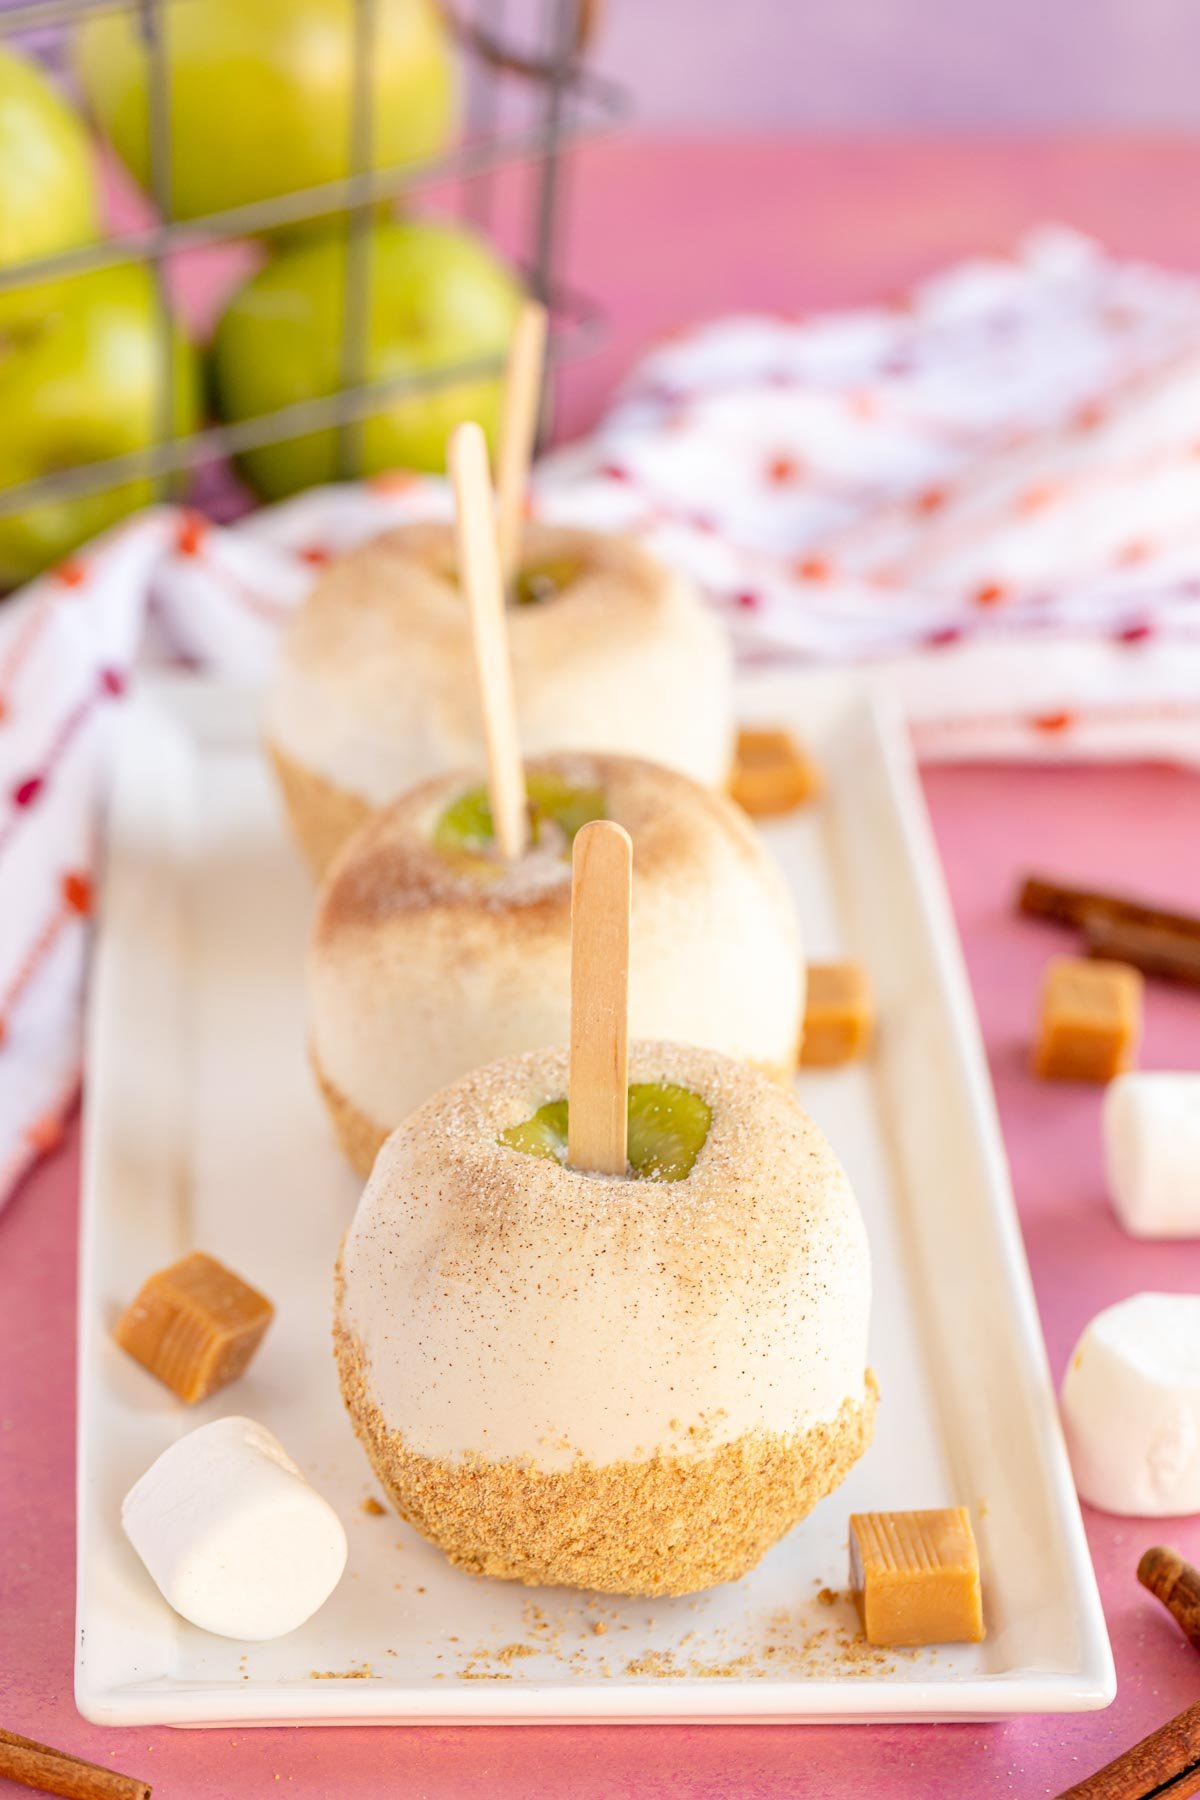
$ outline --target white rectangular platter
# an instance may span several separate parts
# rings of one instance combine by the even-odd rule
[[[306,1066],[301,961],[311,892],[285,835],[259,747],[254,694],[187,680],[145,687],[131,707],[119,757],[90,1024],[82,1249],[79,1401],[77,1701],[94,1722],[192,1725],[361,1722],[768,1721],[929,1720],[1099,1708],[1114,1696],[1113,1663],[1062,1443],[982,1051],[915,773],[902,729],[859,681],[770,678],[744,685],[742,717],[792,725],[822,762],[827,787],[820,803],[771,825],[767,835],[793,886],[811,956],[853,955],[868,965],[879,1008],[878,1046],[866,1065],[803,1076],[801,1094],[847,1163],[871,1236],[876,1289],[871,1354],[883,1390],[875,1444],[848,1481],[741,1582],[688,1599],[649,1602],[526,1589],[458,1573],[403,1523],[362,1507],[377,1490],[340,1405],[329,1345],[332,1263],[358,1188],[336,1153]],[[302,1630],[272,1644],[244,1645],[204,1634],[170,1612],[119,1530],[120,1500],[135,1478],[179,1433],[230,1411],[268,1424],[342,1516],[352,1544],[346,1577],[330,1601]],[[984,1644],[886,1655],[863,1647],[844,1588],[850,1510],[969,1504],[982,1550],[988,1635]],[[217,1254],[274,1297],[279,1315],[247,1378],[206,1405],[187,1411],[113,1344],[113,1321],[145,1275],[195,1246]]]

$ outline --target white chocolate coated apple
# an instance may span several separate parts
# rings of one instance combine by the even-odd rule
[[[688,1449],[702,1419],[707,1449],[759,1429],[786,1435],[835,1418],[846,1400],[862,1400],[871,1278],[866,1236],[849,1183],[830,1146],[790,1091],[717,1054],[677,1045],[634,1044],[630,1079],[678,1083],[700,1094],[713,1109],[708,1139],[687,1180],[656,1182],[591,1176],[500,1144],[499,1134],[566,1092],[566,1052],[545,1050],[493,1064],[437,1095],[393,1134],[381,1152],[344,1244],[342,1321],[363,1346],[377,1403],[412,1448],[430,1457],[453,1458],[472,1451],[565,1469],[578,1454],[595,1464]]]
[[[446,524],[401,527],[338,560],[321,577],[287,633],[267,712],[267,740],[276,752],[344,793],[381,808],[420,780],[480,762],[482,741],[468,618],[457,584],[453,535]],[[628,540],[564,528],[529,525],[523,543],[523,561],[577,571],[552,598],[507,608],[509,638],[522,748],[527,755],[572,750],[617,752],[655,760],[714,787],[727,780],[733,757],[731,661],[724,635],[693,589]]]
[[[365,1174],[382,1137],[439,1087],[500,1056],[568,1041],[570,981],[570,861],[562,843],[531,850],[513,865],[463,871],[432,843],[435,826],[448,805],[479,780],[459,775],[424,784],[363,828],[332,865],[318,897],[307,967],[311,1052],[334,1114],[349,1108],[369,1142],[351,1157]],[[626,757],[574,755],[537,758],[526,765],[530,781],[547,774],[602,795],[604,815],[627,827],[634,842],[634,886],[630,972],[630,1029],[637,1036],[695,1043],[753,1063],[779,1078],[792,1074],[805,992],[802,955],[792,897],[758,834],[731,801],[673,771]]]
[[[344,1400],[376,1473],[398,1510],[461,1567],[501,1578],[632,1594],[681,1594],[739,1577],[843,1479],[871,1439],[877,1393],[866,1363],[871,1274],[865,1233],[850,1186],[831,1148],[789,1090],[718,1054],[673,1044],[640,1044],[631,1046],[630,1081],[681,1087],[710,1110],[707,1133],[689,1170],[677,1180],[588,1175],[500,1140],[566,1092],[566,1052],[543,1050],[491,1065],[438,1094],[397,1129],[382,1149],[342,1249],[334,1336]]]

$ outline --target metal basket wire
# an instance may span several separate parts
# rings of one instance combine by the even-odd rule
[[[539,43],[518,50],[502,36],[504,0],[481,0],[468,17],[443,8],[471,68],[465,129],[457,147],[433,160],[384,169],[368,167],[373,133],[371,78],[378,0],[354,0],[350,172],[345,178],[185,221],[172,218],[170,93],[163,27],[165,10],[191,0],[26,0],[0,9],[0,39],[31,39],[52,61],[58,39],[86,17],[115,11],[136,13],[147,52],[149,194],[155,222],[60,254],[0,269],[0,294],[41,281],[137,261],[152,269],[158,301],[162,370],[156,439],[143,450],[77,464],[18,484],[0,485],[0,518],[41,502],[97,493],[133,481],[154,481],[163,497],[174,495],[182,472],[320,430],[336,429],[338,474],[347,479],[361,470],[361,425],[388,400],[499,373],[503,360],[489,356],[421,373],[368,381],[364,365],[369,284],[369,228],[374,210],[401,194],[454,181],[462,186],[471,223],[486,231],[491,223],[494,172],[507,164],[527,164],[532,188],[530,244],[517,263],[531,292],[551,309],[550,367],[592,348],[604,330],[601,308],[563,283],[558,274],[563,152],[570,143],[612,127],[627,110],[623,90],[584,65],[582,53],[595,0],[547,0]],[[181,436],[174,433],[171,378],[174,319],[166,285],[169,262],[178,252],[344,215],[346,239],[338,390],[231,424],[215,424]],[[498,89],[506,80],[523,84],[531,95],[527,114],[514,126],[499,126]]]

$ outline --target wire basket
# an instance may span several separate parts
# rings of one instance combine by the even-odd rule
[[[348,176],[202,217],[172,217],[170,86],[163,25],[167,10],[193,0],[29,0],[0,8],[0,40],[17,40],[53,64],[73,28],[98,13],[135,13],[146,52],[150,223],[60,254],[0,269],[0,296],[29,284],[137,261],[150,268],[157,297],[161,366],[157,425],[152,442],[139,451],[85,462],[15,484],[0,485],[0,518],[37,504],[99,493],[133,482],[153,482],[163,497],[175,496],[184,472],[319,431],[336,431],[338,476],[348,478],[362,472],[362,423],[397,398],[499,374],[503,359],[490,357],[372,381],[365,372],[370,223],[382,204],[403,194],[454,184],[468,222],[487,233],[491,230],[496,172],[520,164],[528,180],[527,242],[513,259],[527,286],[550,310],[549,366],[586,352],[603,336],[603,314],[593,301],[565,287],[559,275],[564,150],[579,139],[610,128],[625,114],[624,92],[585,65],[583,57],[598,0],[545,0],[537,34],[521,45],[503,34],[504,0],[479,0],[472,12],[440,8],[468,63],[464,128],[456,147],[436,159],[380,169],[370,167],[374,124],[371,74],[379,0],[354,0]],[[171,260],[183,251],[324,221],[340,220],[346,234],[338,388],[334,392],[254,416],[177,435],[174,428],[172,354],[175,323],[166,281]],[[516,124],[502,122],[505,86],[519,87],[522,104]]]

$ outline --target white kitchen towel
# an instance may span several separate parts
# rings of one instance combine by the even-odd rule
[[[1047,229],[1010,257],[971,261],[891,305],[821,318],[731,318],[660,347],[632,374],[595,436],[541,466],[534,503],[543,517],[638,533],[657,554],[692,573],[729,624],[742,661],[866,662],[884,671],[905,703],[923,756],[1164,756],[1200,763],[1200,282],[1110,257],[1076,234]],[[107,749],[135,665],[149,655],[255,679],[268,673],[280,629],[324,560],[392,523],[447,511],[443,483],[400,476],[314,492],[223,529],[178,509],[154,509],[86,549],[0,608],[0,1205],[31,1161],[55,1142],[79,1081],[80,1006]]]

